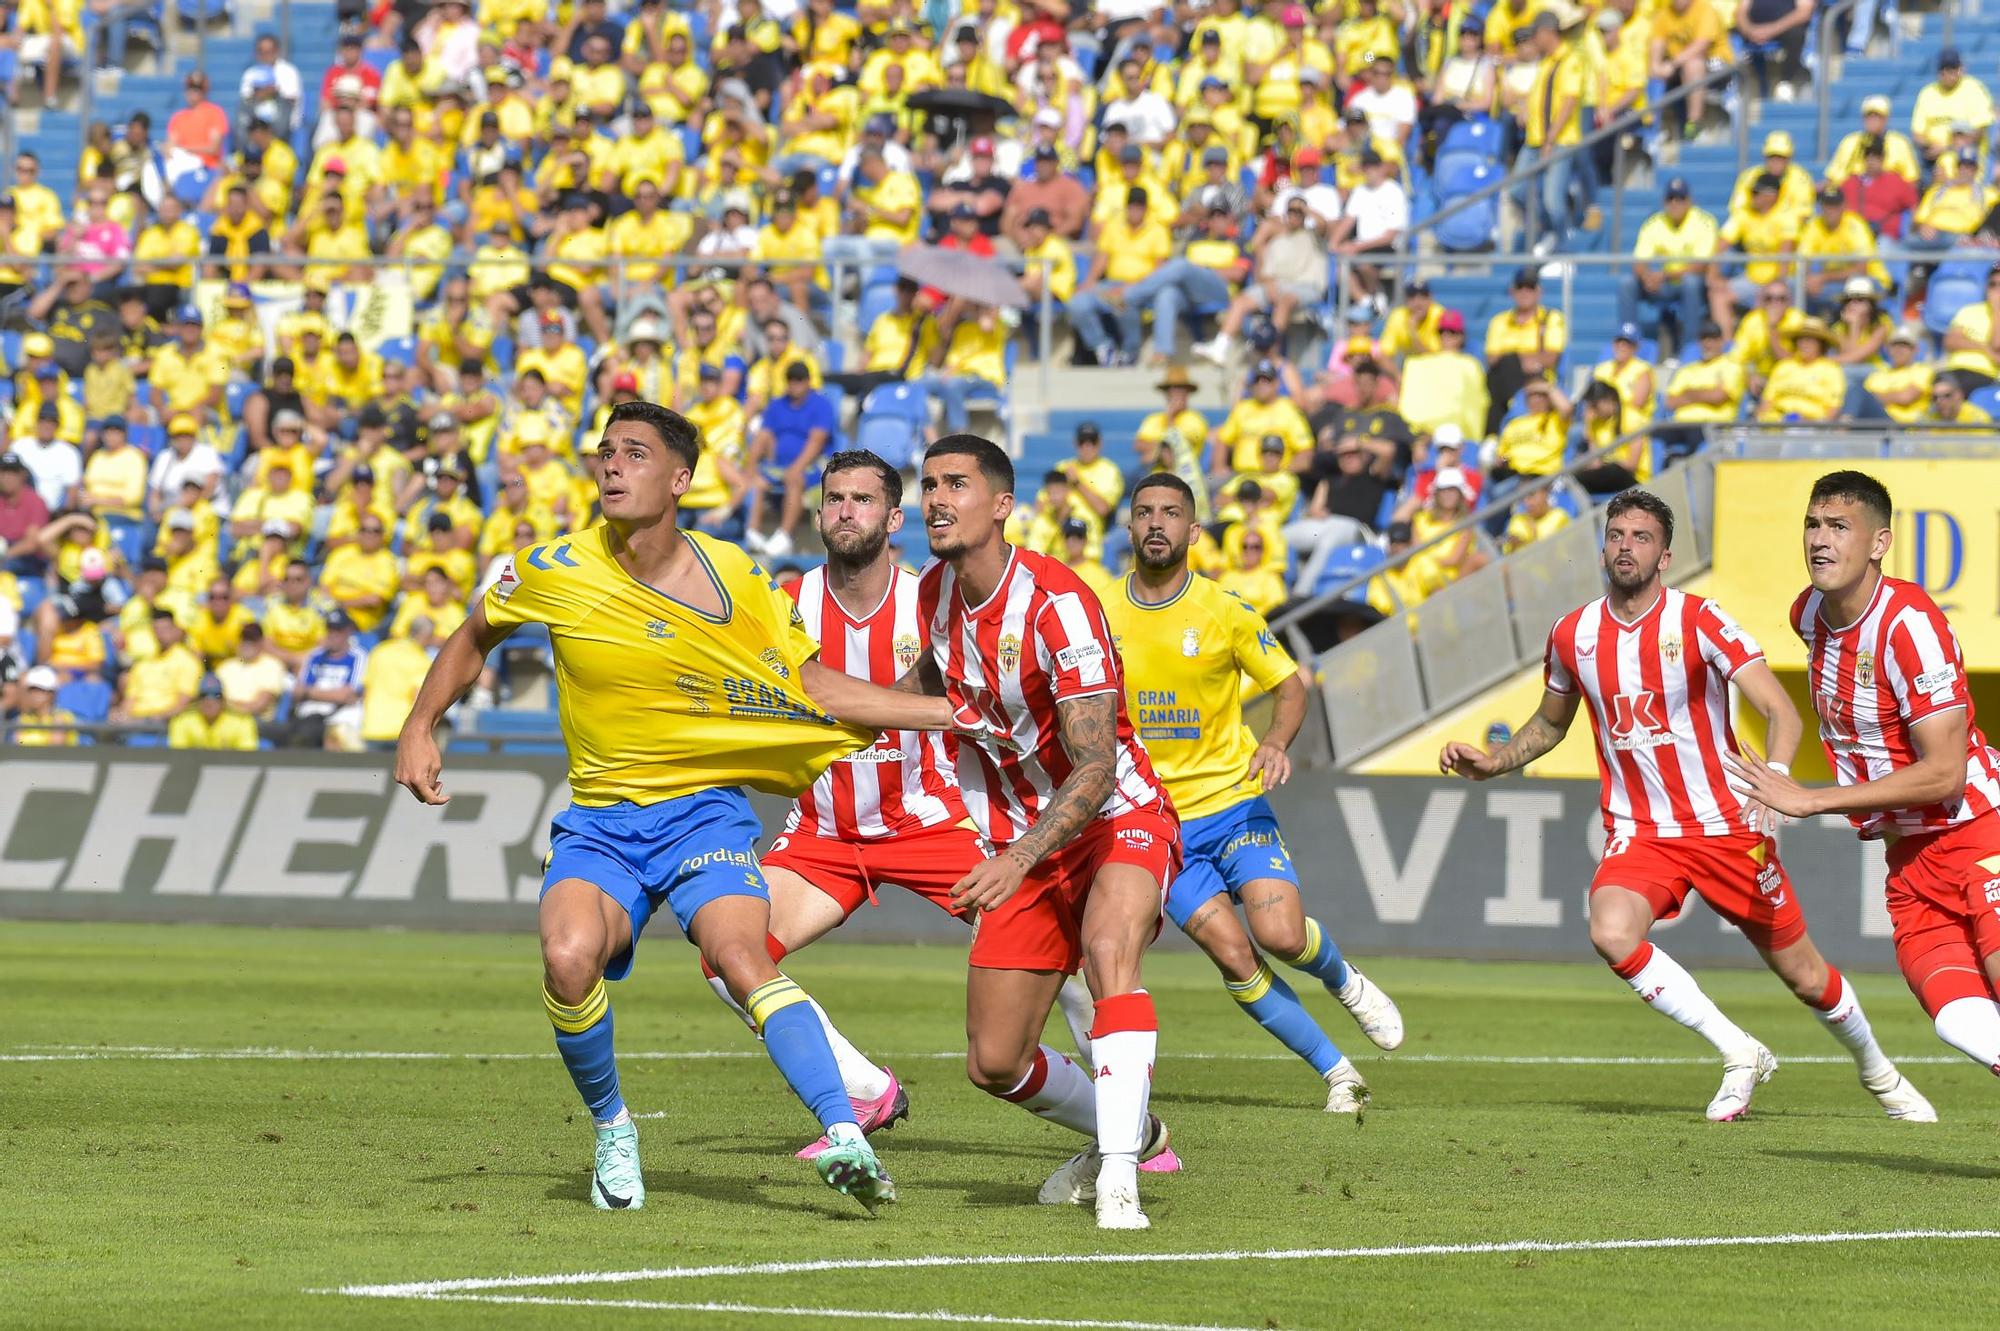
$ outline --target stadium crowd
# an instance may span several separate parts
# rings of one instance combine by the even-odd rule
[[[1164,401],[1129,440],[1086,425],[1019,515],[1014,536],[1108,581],[1119,562],[1118,503],[1137,473],[1167,467],[1195,483],[1208,525],[1197,564],[1266,612],[1324,586],[1337,553],[1365,544],[1417,556],[1379,573],[1368,599],[1383,616],[1571,520],[1579,499],[1642,482],[1716,423],[1874,417],[1907,424],[1991,425],[1979,400],[2000,376],[2000,264],[1935,336],[1922,323],[1931,284],[1964,274],[1946,252],[2000,247],[1990,176],[1991,95],[1949,49],[1903,123],[1876,97],[1825,163],[1803,164],[1775,132],[1718,219],[1669,178],[1619,280],[1620,328],[1605,354],[1574,347],[1533,263],[1513,274],[1510,306],[1479,328],[1386,258],[1416,223],[1411,191],[1458,126],[1490,126],[1514,161],[1546,157],[1748,43],[1780,99],[1791,97],[1813,0],[1496,0],[1487,7],[1387,0],[1076,4],[974,0],[956,13],[903,0],[733,0],[686,10],[660,2],[396,1],[355,15],[326,66],[301,70],[271,36],[221,93],[194,72],[173,115],[93,126],[68,207],[27,143],[0,198],[0,300],[8,437],[0,463],[0,668],[17,744],[77,742],[81,723],[119,721],[177,746],[361,746],[393,739],[428,661],[499,557],[592,521],[594,428],[613,403],[637,397],[672,404],[700,425],[706,447],[683,509],[785,568],[804,533],[819,462],[889,389],[918,404],[901,451],[1005,398],[1019,313],[894,274],[901,247],[926,239],[966,264],[1011,264],[1030,299],[1050,296],[1082,362],[1146,368]],[[1605,161],[1587,152],[1564,160],[1533,195],[1552,241],[1599,225]],[[79,5],[0,3],[16,36],[78,22]],[[863,324],[851,359],[829,324],[837,274],[854,280]],[[1184,353],[1226,366],[1227,401],[1204,406]],[[1490,541],[1464,522],[1477,507],[1519,492]],[[508,682],[500,659],[469,704],[489,707]],[[383,299],[409,313],[408,337],[382,335]],[[1534,487],[1590,454],[1573,487]],[[1708,109],[1690,97],[1683,132],[1700,135]],[[1939,262],[1883,262],[1885,246]]]

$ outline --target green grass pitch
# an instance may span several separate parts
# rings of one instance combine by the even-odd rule
[[[704,990],[691,951],[669,933],[643,947],[635,979],[613,988],[626,1094],[641,1123],[650,1199],[643,1213],[600,1214],[586,1203],[589,1126],[550,1046],[532,937],[10,923],[0,935],[7,1019],[0,1041],[0,1326],[618,1326],[836,1328],[913,1324],[1277,1328],[1532,1326],[1992,1326],[1996,1238],[1935,1237],[1773,1245],[1452,1253],[1406,1251],[1430,1245],[1998,1229],[2000,1085],[1944,1048],[1894,976],[1856,977],[1879,1035],[1940,1109],[1941,1124],[1909,1127],[1884,1120],[1835,1045],[1767,973],[1709,970],[1700,977],[1727,1011],[1791,1061],[1762,1092],[1748,1122],[1716,1127],[1700,1116],[1719,1074],[1699,1040],[1654,1016],[1600,966],[1360,960],[1401,1003],[1411,1034],[1398,1056],[1378,1056],[1324,992],[1307,1001],[1371,1079],[1376,1099],[1363,1124],[1323,1114],[1320,1082],[1238,1013],[1200,957],[1157,953],[1148,968],[1164,1026],[1153,1106],[1169,1120],[1186,1172],[1143,1178],[1151,1232],[1099,1235],[1087,1210],[1035,1206],[1036,1186],[1079,1140],[972,1090],[962,1075],[963,954],[954,949],[823,944],[788,966],[859,1042],[895,1066],[913,1097],[914,1118],[877,1140],[904,1200],[872,1221],[790,1157],[816,1131],[742,1028]],[[1009,1262],[641,1278],[464,1290],[452,1299],[339,1295],[344,1286],[796,1262],[1358,1248],[1375,1254],[1163,1262]],[[1659,1063],[1532,1063],[1535,1056],[1660,1059]],[[273,1051],[341,1051],[409,1057],[277,1057]]]

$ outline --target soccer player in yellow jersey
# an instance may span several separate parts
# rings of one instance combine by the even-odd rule
[[[951,703],[878,688],[822,666],[792,602],[744,550],[677,527],[678,505],[698,462],[699,436],[685,416],[638,400],[614,407],[596,453],[602,525],[519,551],[437,654],[399,738],[395,778],[425,804],[445,803],[435,729],[448,708],[478,680],[485,657],[523,623],[545,623],[552,637],[573,804],[553,822],[540,911],[545,1000],[561,1055],[597,1126],[592,1202],[601,1209],[638,1208],[644,1200],[635,1126],[619,1092],[606,980],[625,977],[647,920],[664,904],[759,1027],[771,1060],[819,1119],[832,1145],[812,1161],[822,1180],[871,1209],[895,1198],[895,1188],[860,1132],[822,1026],[805,992],[778,971],[768,954],[769,892],[753,849],[761,830],[744,787],[795,796],[828,764],[871,743],[878,729],[950,729]]]
[[[1132,721],[1182,820],[1184,865],[1167,890],[1167,915],[1215,962],[1231,995],[1252,1019],[1312,1066],[1328,1085],[1327,1112],[1360,1113],[1368,1098],[1366,1083],[1259,953],[1259,946],[1322,982],[1354,1016],[1370,1039],[1385,1050],[1401,1044],[1404,1025],[1394,1002],[1347,962],[1321,926],[1305,914],[1298,878],[1264,791],[1286,782],[1292,767],[1286,752],[1307,714],[1307,682],[1258,613],[1238,597],[1190,571],[1187,556],[1195,521],[1192,489],[1172,474],[1157,473],[1140,480],[1133,493],[1130,526],[1136,569],[1103,598],[1104,610],[1125,665],[1124,680]],[[1262,742],[1255,739],[1241,717],[1241,682],[1244,677],[1275,696],[1275,714]],[[1232,907],[1245,907],[1248,931]]]

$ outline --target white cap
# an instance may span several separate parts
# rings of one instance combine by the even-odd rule
[[[1296,201],[1305,202],[1304,192],[1295,188],[1287,188],[1279,193],[1274,200],[1270,215],[1274,218],[1282,218],[1291,204]]]
[[[1446,488],[1455,488],[1463,494],[1469,494],[1470,489],[1465,472],[1457,467],[1441,467],[1434,473],[1432,489],[1433,493]]]
[[[1432,433],[1433,446],[1463,448],[1464,434],[1462,428],[1454,422],[1445,422],[1438,425]]]
[[[169,513],[165,523],[169,529],[193,531],[196,525],[193,514],[184,509],[177,509]]]
[[[24,674],[23,681],[26,688],[44,690],[52,693],[58,690],[60,682],[58,674],[53,667],[45,664],[32,667]]]
[[[1064,123],[1064,118],[1062,113],[1053,107],[1044,106],[1035,113],[1032,124],[1054,127],[1061,127]]]

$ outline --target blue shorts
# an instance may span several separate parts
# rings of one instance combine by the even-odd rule
[[[1262,879],[1273,879],[1297,885],[1299,881],[1272,810],[1264,796],[1257,796],[1224,810],[1182,823],[1183,867],[1170,886],[1166,902],[1166,914],[1183,930],[1196,910],[1213,897],[1226,892],[1234,900],[1246,884]]]
[[[637,941],[662,900],[668,904],[684,934],[701,907],[722,897],[750,896],[768,900],[769,890],[753,849],[763,830],[741,788],[725,786],[644,806],[626,802],[600,808],[572,805],[554,819],[542,893],[568,877],[590,882],[623,907],[630,917],[633,946],[607,964],[605,978],[619,981],[631,972]]]

